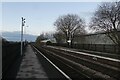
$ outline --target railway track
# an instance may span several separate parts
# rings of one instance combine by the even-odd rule
[[[50,47],[40,47],[39,50],[47,57],[55,64],[63,71],[72,79],[86,79],[93,80],[97,78],[98,79],[114,80],[120,79],[119,76],[120,71],[119,66],[119,65],[117,65],[116,66],[116,61],[112,61],[104,59],[102,59],[97,57],[97,58],[92,56],[92,57],[87,55],[77,54],[73,52],[71,52],[64,50],[57,49]],[[119,64],[119,62],[117,62],[117,64]]]
[[[83,58],[88,59],[94,62],[98,62],[104,64],[105,66],[110,65],[112,69],[112,66],[114,66],[114,70],[116,67],[116,70],[120,70],[119,67],[120,69],[120,60],[119,59],[115,59],[107,57],[106,57],[95,55],[87,54],[89,53],[78,52],[72,51],[74,52],[69,51],[56,48],[50,47],[44,47],[47,49],[53,51],[60,52],[64,52],[64,54],[78,58]],[[69,54],[68,55],[68,53],[69,53]]]
[[[62,60],[57,57],[52,55],[51,52],[48,51],[40,47],[39,49],[34,47],[33,45],[33,47],[38,53],[39,51],[39,54],[44,56],[48,59],[51,60],[49,61],[53,63],[53,67],[54,65],[54,64],[60,68],[57,70],[60,70],[64,77],[65,75],[66,79],[71,80],[83,80],[83,79],[87,80],[91,80],[93,79],[89,79],[91,78],[86,75],[82,73],[73,67],[68,64],[66,64],[66,62]]]
[[[88,67],[92,69],[100,72],[107,75],[110,75],[110,77],[114,77],[115,79],[119,79],[120,71],[119,66],[120,68],[120,64],[119,60],[117,60],[106,58],[105,60],[105,57],[101,57],[97,56],[97,57],[92,55],[91,57],[91,55],[87,55],[86,53],[86,55],[80,54],[74,52],[70,52],[65,50],[56,49],[54,48],[46,47],[46,49],[50,50],[58,54],[58,55],[66,57],[68,59],[73,60],[73,61]]]

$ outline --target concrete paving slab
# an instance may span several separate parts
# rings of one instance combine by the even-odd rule
[[[48,79],[48,77],[45,71],[44,70],[44,69],[40,63],[39,62],[36,55],[35,54],[30,45],[28,45],[26,50],[25,55],[23,58],[22,62],[20,66],[19,72],[17,74],[16,78],[43,78]]]

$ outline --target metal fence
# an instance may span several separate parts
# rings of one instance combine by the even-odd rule
[[[120,53],[119,51],[120,51],[118,46],[117,45],[109,44],[74,44],[72,47],[72,48],[79,49],[89,50],[94,51],[104,52],[111,53]],[[49,45],[56,46],[68,47],[67,44],[61,44],[53,43]]]

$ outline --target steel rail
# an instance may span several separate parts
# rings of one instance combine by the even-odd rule
[[[54,46],[46,46],[49,47],[62,50],[70,52],[76,53],[84,55],[90,56],[98,58],[100,58],[112,61],[119,62],[120,62],[120,60],[119,59],[115,59],[107,57],[100,56],[91,54],[88,53],[75,51],[66,49],[53,47]]]
[[[36,51],[41,55],[51,64],[62,74],[69,80],[73,80],[66,74],[58,67],[49,59],[44,55],[36,48],[33,46]]]

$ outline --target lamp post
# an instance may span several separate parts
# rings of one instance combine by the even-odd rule
[[[25,18],[22,17],[22,21],[21,32],[21,57],[23,54],[23,26],[25,26]]]

